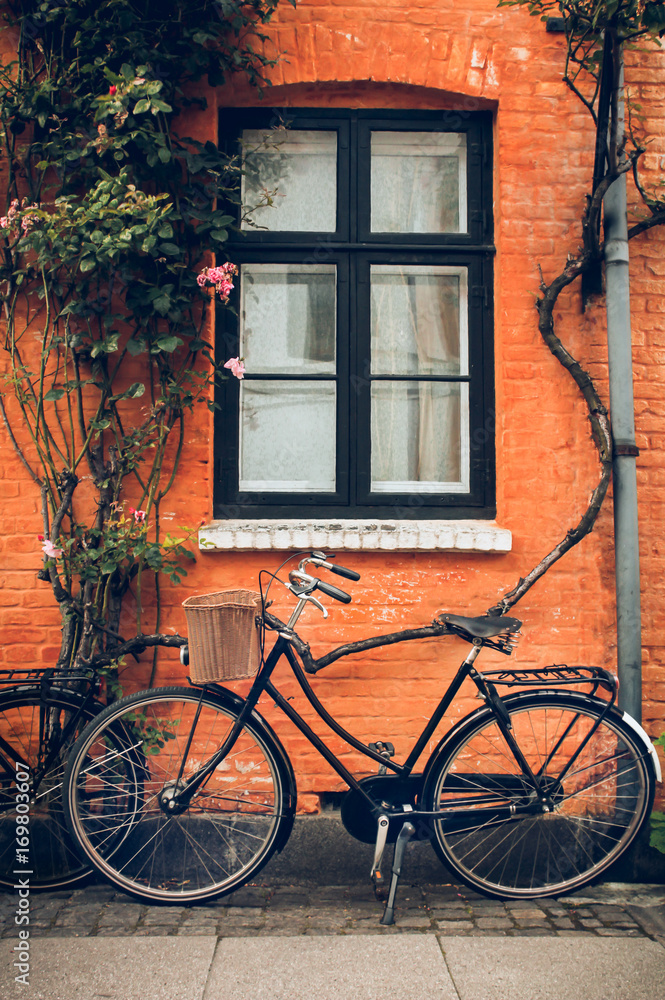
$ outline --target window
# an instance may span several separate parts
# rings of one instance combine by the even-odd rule
[[[243,154],[242,217],[228,253],[240,269],[232,311],[220,310],[221,354],[244,357],[247,373],[243,381],[230,380],[220,389],[216,436],[215,516],[276,517],[336,517],[449,518],[494,516],[493,372],[491,302],[493,254],[491,208],[491,118],[485,113],[464,116],[443,112],[288,110],[287,128],[273,128],[265,111],[223,112],[228,146]],[[270,191],[272,206],[262,204]]]

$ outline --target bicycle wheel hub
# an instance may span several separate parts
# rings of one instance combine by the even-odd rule
[[[180,793],[184,788],[184,782],[167,782],[159,796],[159,804],[162,811],[169,816],[175,816],[180,815],[186,811],[189,806],[189,797],[180,798]]]

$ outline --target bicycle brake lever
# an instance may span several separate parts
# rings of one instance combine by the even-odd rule
[[[324,618],[328,618],[328,611],[319,600],[310,595],[305,592],[302,592],[298,586],[293,583],[290,583],[285,586],[300,600],[312,602],[323,614]],[[298,576],[306,576],[306,574],[298,574]],[[309,577],[308,579],[313,581],[313,578]]]
[[[324,619],[327,619],[328,615],[328,612],[324,605],[317,599],[312,596],[304,596],[303,594],[305,600],[313,603],[323,614]]]

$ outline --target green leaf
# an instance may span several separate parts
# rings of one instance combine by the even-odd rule
[[[61,388],[54,387],[44,394],[44,400],[51,401],[56,401],[60,399],[65,394],[65,390]]]
[[[97,263],[94,257],[87,256],[83,258],[80,263],[80,271],[83,273],[91,271],[95,268]]]
[[[154,346],[160,350],[171,353],[177,349],[183,342],[178,336],[165,334],[156,339]]]
[[[162,315],[166,315],[171,306],[171,298],[167,295],[160,295],[153,300],[153,308]]]
[[[168,256],[180,256],[180,249],[178,245],[174,243],[168,242],[164,242],[166,243],[161,243],[159,248],[162,253]]]
[[[160,148],[158,151],[158,157],[162,163],[166,163],[170,162],[171,158],[171,154],[169,150],[165,148]]]
[[[145,98],[138,101],[134,107],[133,112],[135,114],[140,114],[144,113],[149,110],[151,106],[151,102]]]
[[[650,817],[650,845],[665,855],[665,813],[653,811]]]
[[[135,357],[146,351],[146,345],[144,340],[131,338],[127,343],[127,349],[130,355]]]

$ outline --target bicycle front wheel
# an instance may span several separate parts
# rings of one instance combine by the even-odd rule
[[[167,798],[202,767],[223,744],[237,717],[239,702],[232,697],[186,688],[164,688],[128,696],[109,708],[85,730],[70,756],[65,782],[65,805],[72,835],[94,867],[118,887],[148,902],[188,903],[211,899],[236,889],[257,873],[290,834],[295,804],[295,783],[284,752],[258,715],[253,714],[230,751],[194,795],[185,811],[168,812]]]
[[[655,777],[646,746],[614,710],[597,725],[603,702],[571,693],[520,694],[506,700],[515,740],[540,785],[540,797],[516,760],[490,711],[481,711],[461,725],[455,739],[445,745],[431,767],[422,796],[425,809],[446,811],[446,817],[434,821],[432,844],[442,860],[466,884],[486,895],[501,898],[526,898],[570,893],[595,880],[630,846],[645,821],[653,804]]]
[[[71,842],[64,816],[62,801],[63,778],[68,754],[81,732],[102,707],[69,691],[51,688],[43,692],[39,687],[9,690],[0,697],[0,885],[11,887],[15,884],[18,872],[29,870],[31,889],[48,889],[73,885],[90,874],[91,866],[79,857]]]

